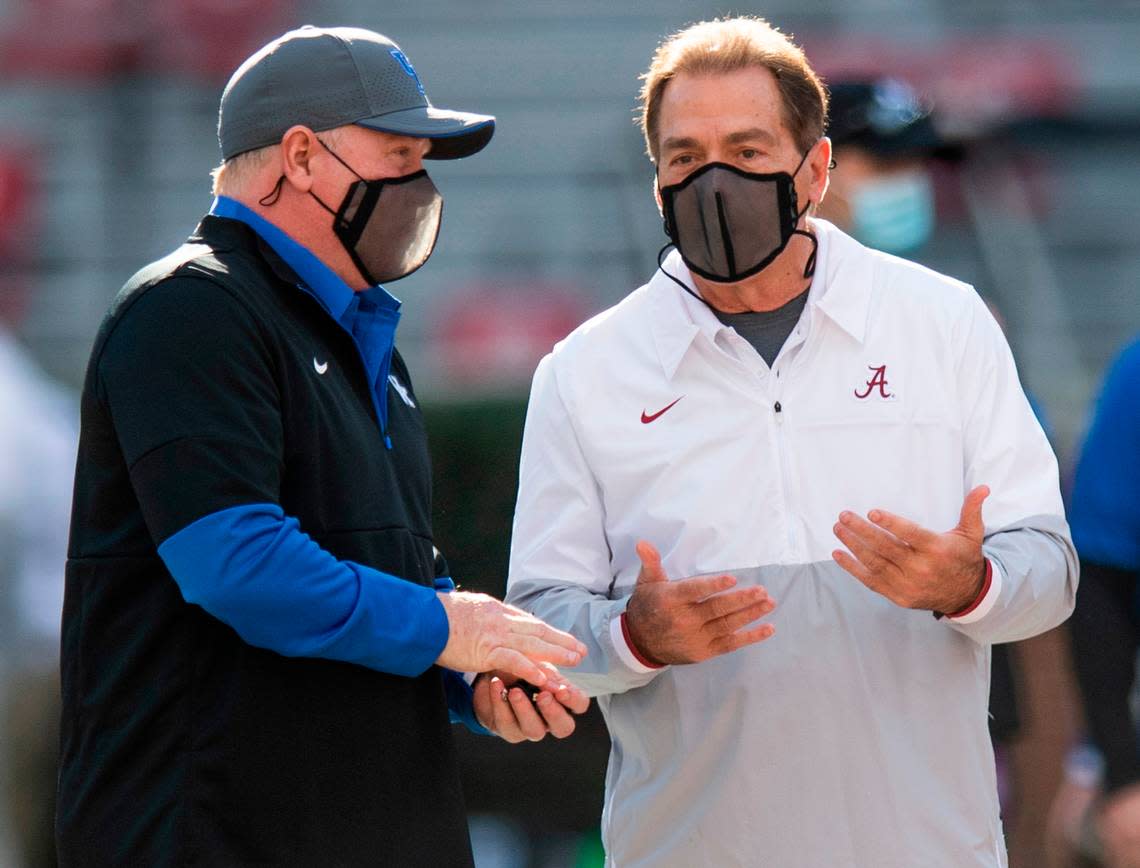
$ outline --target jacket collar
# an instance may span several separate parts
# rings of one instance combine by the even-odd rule
[[[691,291],[699,293],[678,251],[673,249],[650,279],[647,289],[651,302],[652,332],[657,352],[667,378],[672,379],[683,357],[698,334],[705,333],[711,340],[723,326],[707,306],[681,289],[669,275],[685,284]]]
[[[808,301],[855,340],[862,344],[865,336],[874,275],[874,253],[827,221],[812,219],[820,244],[817,272]]]
[[[359,293],[352,289],[310,251],[273,224],[239,202],[226,196],[217,196],[211,208],[210,215],[238,221],[248,225],[277,256],[269,260],[279,276],[283,276],[274,259],[282,261],[299,280],[304,289],[314,296],[333,318],[342,324],[355,313],[360,299],[367,299],[381,309],[398,311],[401,303],[381,286],[371,287]]]
[[[873,261],[867,249],[825,220],[812,219],[819,243],[816,274],[809,289],[808,311],[817,310],[861,344],[864,338],[870,297]],[[672,250],[647,285],[651,300],[652,333],[660,362],[667,377],[672,379],[684,356],[698,334],[705,334],[711,342],[724,326],[706,305],[684,292],[663,270],[697,293],[694,282],[678,251]]]

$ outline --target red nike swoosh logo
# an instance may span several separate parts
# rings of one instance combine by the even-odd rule
[[[648,424],[656,420],[679,402],[684,396],[682,396],[677,399],[656,413],[649,415],[643,410],[641,417],[641,422],[644,424]]]

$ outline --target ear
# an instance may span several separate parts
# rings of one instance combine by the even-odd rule
[[[654,198],[663,221],[663,228],[666,235],[672,238],[673,233],[669,215],[665,214],[663,199],[660,187],[659,178],[655,171],[653,183]]]
[[[814,146],[808,157],[807,164],[809,171],[809,196],[815,206],[822,202],[826,194],[830,181],[830,167],[832,159],[832,145],[830,139],[824,135]]]
[[[304,125],[295,125],[286,131],[282,138],[280,151],[281,171],[290,185],[299,192],[306,193],[311,189],[313,178],[311,168],[312,158],[321,146],[312,130]]]

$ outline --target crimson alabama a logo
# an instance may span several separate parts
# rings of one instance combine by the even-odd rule
[[[883,400],[893,399],[894,394],[891,390],[887,375],[887,364],[878,366],[867,365],[871,375],[864,383],[862,387],[856,387],[853,393],[856,398],[864,400],[876,397]]]

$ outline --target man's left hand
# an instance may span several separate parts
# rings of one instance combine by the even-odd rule
[[[985,576],[985,558],[982,551],[984,536],[982,504],[991,491],[982,484],[969,492],[962,507],[958,525],[944,534],[931,531],[909,520],[882,510],[871,510],[865,519],[849,511],[842,512],[833,532],[850,551],[835,550],[831,554],[836,563],[871,589],[903,607],[953,613],[970,605],[980,592]]]
[[[473,684],[473,700],[476,717],[483,726],[508,742],[539,741],[548,734],[558,738],[568,737],[576,729],[573,714],[585,713],[590,701],[582,691],[565,681],[555,667],[543,663],[548,675],[547,686],[531,698],[524,684],[516,684],[514,678],[497,673],[484,673],[478,676]]]

